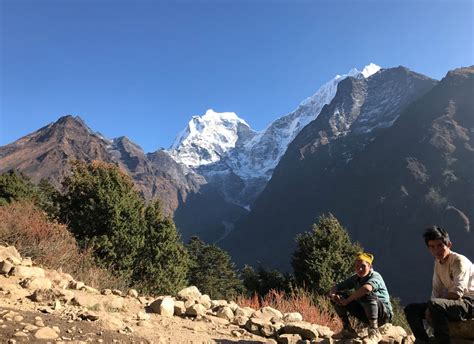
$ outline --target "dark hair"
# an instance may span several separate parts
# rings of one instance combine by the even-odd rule
[[[442,228],[435,225],[426,229],[423,235],[426,245],[428,245],[428,242],[434,240],[442,240],[442,242],[447,246],[450,242],[449,233],[448,235],[447,231]]]

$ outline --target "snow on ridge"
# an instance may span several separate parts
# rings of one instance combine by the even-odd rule
[[[233,112],[227,112],[219,113],[209,108],[203,116],[193,116],[184,130],[178,135],[168,153],[177,161],[189,167],[196,167],[219,161],[226,152],[235,147],[237,141],[239,137],[239,127],[243,126],[251,130],[248,124]]]

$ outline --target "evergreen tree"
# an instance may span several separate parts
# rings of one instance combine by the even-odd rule
[[[206,244],[194,235],[186,247],[190,256],[191,262],[188,278],[190,284],[198,287],[200,291],[209,295],[214,299],[224,298],[227,299],[243,291],[243,285],[238,276],[235,266],[227,252],[214,245],[210,245]]]
[[[263,297],[271,290],[283,291],[287,292],[291,290],[291,283],[292,281],[291,276],[286,276],[277,270],[269,270],[259,265],[257,272],[251,267],[246,264],[242,270],[243,283],[248,293],[252,295],[256,292],[259,296]]]
[[[61,218],[69,227],[75,235],[82,247],[92,246],[100,264],[109,266],[122,273],[130,273],[144,243],[144,231],[145,227],[143,217],[144,202],[134,188],[132,180],[115,165],[97,161],[90,163],[75,161],[72,165],[72,174],[65,178],[63,185],[66,190],[61,203]]]
[[[335,283],[350,275],[353,271],[354,255],[362,249],[358,243],[352,243],[347,232],[333,215],[331,214],[319,217],[318,223],[313,225],[312,231],[297,235],[296,238],[297,248],[293,254],[292,261],[292,265],[296,281],[299,285],[310,289],[319,293],[325,293]]]
[[[4,205],[13,201],[22,200],[27,200],[34,201],[36,193],[36,189],[33,183],[29,179],[29,178],[22,173],[14,170],[10,170],[0,175],[0,205]]]
[[[159,202],[156,201],[147,207],[144,214],[146,227],[144,242],[144,246],[140,251],[140,255],[134,270],[133,278],[143,291],[154,294],[173,294],[186,286],[187,282],[187,276],[189,265],[189,260],[187,252],[182,242],[179,234],[172,220],[168,217],[163,217]]]

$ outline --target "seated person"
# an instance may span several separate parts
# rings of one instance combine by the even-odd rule
[[[405,314],[408,322],[416,339],[415,343],[429,343],[429,338],[423,325],[423,319],[428,319],[433,328],[436,343],[448,344],[451,342],[449,332],[448,321],[462,321],[473,317],[474,295],[474,266],[468,258],[451,250],[452,245],[448,233],[440,227],[434,226],[427,229],[423,235],[426,244],[430,252],[435,258],[431,297],[430,302],[409,304],[405,308]]]
[[[328,295],[331,299],[337,313],[341,319],[344,327],[337,337],[355,338],[357,335],[351,326],[348,315],[350,314],[369,326],[367,341],[372,342],[377,342],[381,339],[381,335],[378,329],[379,326],[391,321],[393,314],[390,297],[382,276],[377,272],[373,270],[372,265],[374,258],[372,254],[362,252],[356,255],[355,264],[355,274],[343,281],[333,286]],[[354,290],[349,294],[347,290]]]

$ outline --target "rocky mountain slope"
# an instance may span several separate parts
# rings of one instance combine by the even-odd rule
[[[86,161],[99,160],[117,164],[133,178],[138,188],[146,199],[157,197],[163,201],[163,209],[168,214],[173,214],[180,203],[184,201],[189,193],[197,190],[201,184],[205,183],[203,178],[193,173],[185,172],[182,167],[161,150],[150,154],[145,154],[141,148],[125,137],[109,140],[92,130],[78,117],[64,116],[57,121],[8,145],[0,147],[0,173],[14,168],[23,172],[31,178],[33,182],[38,182],[43,178],[50,179],[58,188],[65,174],[69,172],[69,162],[73,160],[82,160]]]
[[[274,173],[267,187],[256,202],[252,212],[222,244],[240,262],[259,261],[264,265],[288,269],[292,252],[294,248],[293,239],[297,233],[309,230],[319,215],[330,212],[336,215],[347,228],[353,240],[360,241],[367,250],[375,254],[375,268],[382,272],[391,292],[402,297],[405,302],[416,299],[425,299],[429,296],[432,260],[421,238],[424,228],[433,224],[444,226],[450,231],[454,242],[454,249],[474,258],[474,238],[469,224],[474,214],[474,165],[474,152],[472,145],[474,122],[473,84],[474,67],[452,71],[439,83],[401,67],[381,71],[367,80],[347,79],[339,84],[337,93],[331,104],[325,107],[317,119],[311,123],[295,138]],[[409,268],[414,265],[426,267],[419,269]]]

